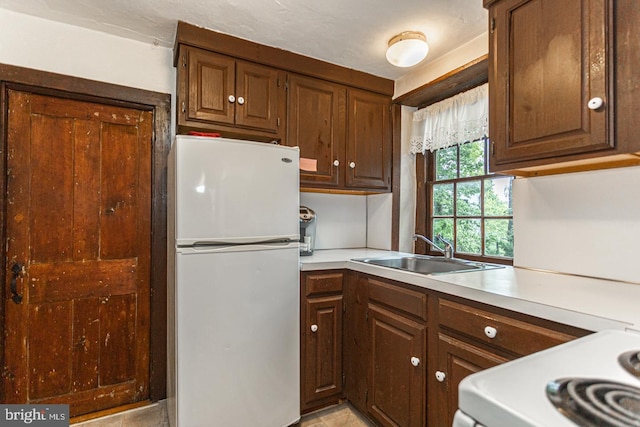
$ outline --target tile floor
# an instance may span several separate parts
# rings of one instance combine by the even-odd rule
[[[74,427],[169,427],[165,401],[164,401],[140,408],[72,425]],[[321,410],[304,416],[301,420],[295,427],[375,427],[369,422],[356,410],[349,403],[345,403]]]

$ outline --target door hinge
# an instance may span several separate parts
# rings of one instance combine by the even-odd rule
[[[186,111],[186,105],[184,101],[183,101],[181,106],[181,110],[184,114]]]
[[[184,54],[182,57],[182,66],[186,68],[187,66],[186,56]]]
[[[346,377],[344,373],[342,375],[342,386],[344,387],[346,383]]]
[[[369,319],[369,310],[367,309],[365,313],[365,317],[368,322]]]
[[[495,18],[492,17],[490,21],[490,33],[494,33],[496,25],[496,23]]]
[[[280,117],[278,117],[277,120],[277,127],[280,127]]]
[[[495,155],[495,142],[492,141],[491,144],[491,155]]]
[[[365,390],[365,398],[364,396],[365,403],[368,403],[368,390]]]

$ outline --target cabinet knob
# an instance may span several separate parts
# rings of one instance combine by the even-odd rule
[[[312,332],[315,332],[313,333],[317,332],[318,328],[319,327],[315,324],[312,324],[310,328]]]
[[[333,161],[333,165],[337,167],[340,165],[339,159],[338,161],[337,159]]]
[[[444,372],[440,371],[436,371],[435,374],[435,376],[438,382],[444,382],[445,378],[446,380],[446,375]]]
[[[420,365],[420,359],[416,357],[411,357],[411,364],[416,367]]]
[[[231,95],[229,95],[228,100],[230,103],[234,103],[236,99],[235,96]]]
[[[245,103],[245,99],[243,97],[239,97],[237,98],[237,102],[239,105],[243,105]]]
[[[353,169],[354,169],[356,165],[355,162],[350,162],[349,165],[350,168]]]
[[[487,337],[491,339],[495,338],[497,334],[497,329],[493,327],[489,326],[487,326],[484,328],[484,332]]]
[[[594,97],[588,101],[588,108],[592,110],[596,110],[602,107],[604,103],[603,99],[599,97]]]

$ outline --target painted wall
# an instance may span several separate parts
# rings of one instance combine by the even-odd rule
[[[640,180],[640,167],[623,168],[521,179],[514,180],[513,189],[514,240],[514,265],[552,271],[640,283],[640,264],[637,259],[640,252],[640,188],[637,184]]]
[[[172,50],[99,32],[0,9],[0,63],[46,71],[165,93],[175,94],[175,69],[172,63]]]

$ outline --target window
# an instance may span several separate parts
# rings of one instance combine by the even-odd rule
[[[513,221],[511,200],[512,188],[512,177],[492,174],[488,172],[488,140],[486,137],[479,140],[439,149],[429,154],[429,172],[426,186],[428,207],[425,228],[433,241],[438,235],[453,244],[457,256],[467,255],[467,258],[477,258],[489,261],[507,261],[513,259]]]

